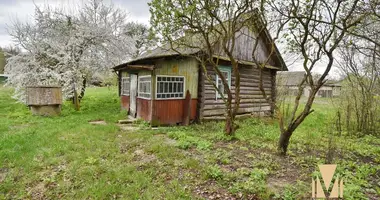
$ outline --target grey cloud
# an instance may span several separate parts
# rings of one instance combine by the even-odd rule
[[[126,8],[131,15],[140,18],[149,18],[150,12],[149,14],[149,9],[148,2],[152,1],[150,0],[115,0],[114,2],[121,5]]]

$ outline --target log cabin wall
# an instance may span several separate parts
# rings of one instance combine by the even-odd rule
[[[259,115],[264,115],[268,116],[273,113],[273,109],[269,102],[265,100],[259,88],[259,69],[254,66],[244,65],[239,65],[240,77],[240,97],[241,97],[238,115],[246,114]],[[200,120],[207,119],[212,119],[217,116],[222,117],[224,116],[226,106],[221,98],[216,98],[217,93],[212,84],[208,81],[203,72],[201,74],[199,84],[199,90],[198,97],[199,95],[198,107]],[[265,69],[263,76],[264,89],[269,97],[275,98],[274,82],[276,73],[269,69]],[[235,87],[235,77],[232,71],[231,76],[231,87],[233,94],[234,99]],[[215,82],[215,73],[212,67],[208,65],[207,70],[213,81]]]

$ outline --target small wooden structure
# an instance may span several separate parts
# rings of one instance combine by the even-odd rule
[[[168,125],[181,124],[186,125],[194,121],[212,120],[224,118],[226,110],[225,102],[213,85],[224,91],[221,78],[216,73],[213,66],[207,62],[204,69],[201,62],[193,56],[205,56],[202,60],[214,59],[228,84],[232,92],[232,98],[235,98],[236,78],[232,68],[232,64],[228,56],[217,45],[213,55],[207,55],[207,51],[196,48],[186,48],[182,47],[172,50],[170,45],[164,45],[146,52],[133,60],[119,65],[113,68],[118,73],[119,93],[122,108],[128,111],[131,117],[144,119],[154,125]],[[262,77],[264,90],[274,101],[276,96],[276,71],[288,70],[277,48],[272,53],[273,43],[268,31],[261,33],[256,32],[249,28],[244,26],[236,33],[233,55],[237,60],[240,77],[240,106],[237,113],[239,116],[270,115],[274,113],[274,107],[264,98],[260,89],[260,77]],[[258,41],[255,59],[252,58],[252,52],[257,40]],[[267,64],[262,71],[255,61]]]
[[[27,105],[29,106],[31,110],[34,115],[51,116],[55,116],[60,114],[61,112],[62,96],[62,92],[61,87],[57,86],[29,86],[26,91],[27,97]]]

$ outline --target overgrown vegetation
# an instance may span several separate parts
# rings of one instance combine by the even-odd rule
[[[312,175],[318,165],[326,162],[330,135],[334,140],[329,144],[335,146],[332,162],[338,164],[338,172],[344,176],[345,184],[345,199],[375,199],[380,197],[379,173],[380,169],[380,139],[369,134],[360,138],[343,133],[340,137],[335,131],[331,131],[331,122],[335,115],[335,108],[320,98],[314,106],[315,112],[301,125],[292,139],[288,157],[277,156],[278,126],[276,122],[266,119],[249,119],[237,122],[240,126],[235,137],[224,136],[224,123],[213,122],[185,127],[159,127],[156,131],[143,124],[136,131],[124,131],[116,125],[116,121],[127,116],[121,111],[116,88],[90,88],[82,103],[82,110],[76,113],[70,102],[64,104],[62,117],[44,117],[32,116],[25,106],[16,102],[10,96],[12,89],[0,88],[0,199],[60,199],[108,199],[112,198],[127,199],[200,199],[205,198],[224,199],[228,198],[245,199],[296,199],[309,198],[311,191],[310,184]],[[92,125],[87,122],[95,120],[105,120],[108,125]]]

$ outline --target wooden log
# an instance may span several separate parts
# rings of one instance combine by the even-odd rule
[[[269,106],[271,105],[265,102],[261,103],[244,103],[239,105],[239,108],[243,108],[260,107]],[[204,109],[205,110],[209,110],[224,109],[226,108],[225,104],[205,104]]]
[[[262,107],[258,107],[240,108],[237,113],[238,114],[248,113],[261,112],[270,111],[270,106],[264,106]],[[217,109],[215,110],[205,110],[204,113],[204,117],[210,116],[214,116],[223,115],[225,114],[225,109]]]

